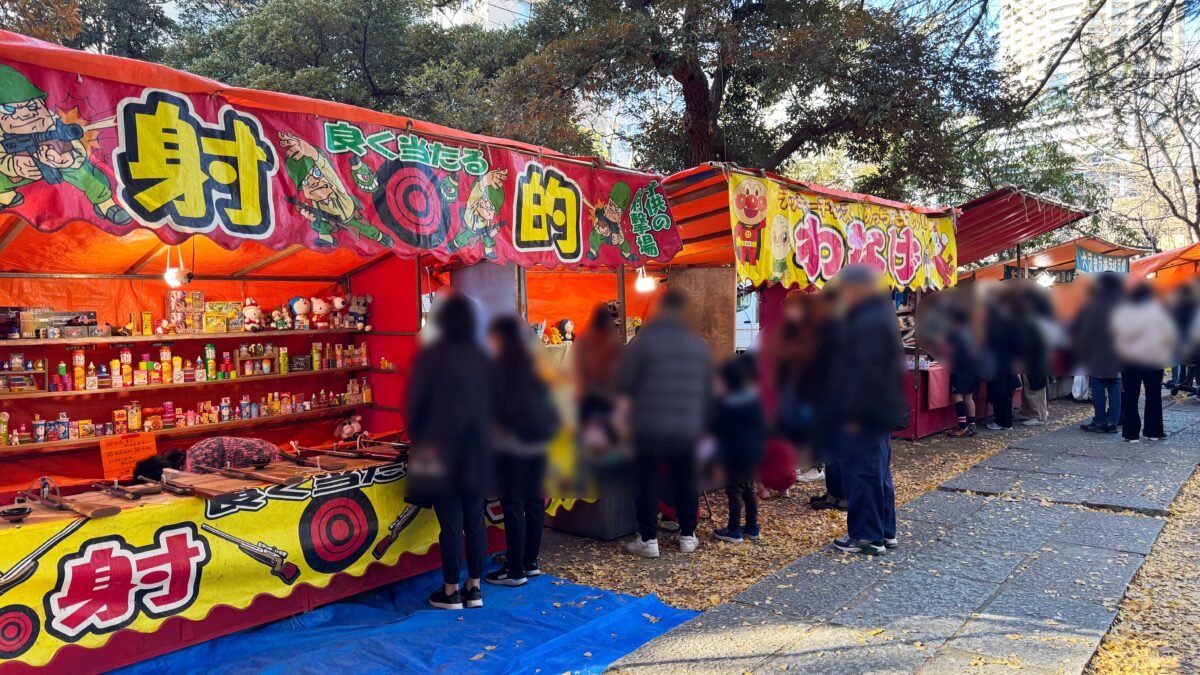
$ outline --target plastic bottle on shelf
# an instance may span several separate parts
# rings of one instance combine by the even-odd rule
[[[89,362],[85,374],[85,384],[84,389],[89,390],[95,390],[99,389],[99,380],[96,367],[93,362]]]
[[[113,388],[120,388],[123,386],[123,382],[121,372],[121,363],[119,359],[111,359],[109,366],[109,373],[111,380],[110,386]]]
[[[131,402],[129,411],[127,417],[128,428],[132,431],[142,431],[142,411],[140,402],[135,400]]]
[[[183,359],[179,356],[173,356],[171,360],[172,364],[172,382],[177,384],[185,382],[185,375],[183,367]]]
[[[288,351],[286,347],[280,347],[278,351],[278,357],[276,370],[280,374],[288,374],[290,366],[288,362]]]

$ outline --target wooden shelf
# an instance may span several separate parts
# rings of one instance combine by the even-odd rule
[[[0,376],[7,376],[34,375],[45,374],[46,370],[8,370],[6,371],[0,370]]]
[[[356,409],[372,407],[373,403],[365,403],[316,409],[304,412],[247,419],[238,419],[225,422],[179,427],[151,432],[156,438],[163,439],[185,438],[194,436],[215,435],[214,432],[223,432],[260,427],[271,427],[285,425],[291,423],[336,416]],[[0,459],[9,459],[15,456],[36,456],[97,446],[105,436],[93,437],[36,443],[28,443],[17,446],[0,446]]]
[[[365,366],[353,366],[349,367],[299,371],[280,374],[245,376],[241,376],[235,379],[221,379],[196,382],[141,385],[126,387],[88,390],[16,392],[0,393],[0,401],[18,399],[22,400],[48,398],[147,392],[175,389],[203,388],[208,386],[236,384],[240,382],[274,380],[308,376],[329,373],[346,373],[369,369]]]
[[[65,345],[91,345],[199,341],[208,341],[229,339],[254,340],[291,336],[351,334],[366,333],[355,329],[323,329],[319,330],[297,330],[192,334],[113,336],[44,339],[20,339],[0,340],[0,348],[9,347],[27,347]]]

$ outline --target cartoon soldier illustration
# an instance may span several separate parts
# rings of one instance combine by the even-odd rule
[[[593,228],[589,236],[589,248],[586,258],[593,260],[597,259],[601,247],[606,244],[617,247],[625,259],[632,261],[637,259],[631,252],[630,244],[622,232],[621,222],[631,200],[631,189],[625,182],[618,182],[613,185],[606,203],[602,207],[593,209]]]
[[[503,185],[508,175],[507,169],[496,169],[488,172],[474,182],[468,195],[467,201],[461,213],[461,226],[455,237],[446,247],[450,253],[472,244],[478,240],[483,242],[485,258],[496,260],[495,245],[495,236],[506,223],[498,218],[504,203]]]
[[[339,230],[349,231],[389,248],[394,247],[394,240],[380,229],[365,220],[361,211],[362,203],[348,191],[329,159],[313,145],[289,132],[280,132],[280,145],[286,155],[285,165],[288,175],[304,199],[300,200],[288,198],[288,202],[294,205],[317,233],[316,244],[323,246],[337,246],[332,234]]]
[[[757,265],[762,246],[761,231],[764,227],[768,208],[767,187],[762,181],[755,178],[746,178],[734,189],[733,210],[738,222],[734,230],[734,240],[737,262],[753,266]]]
[[[84,131],[80,125],[65,123],[46,104],[47,94],[16,69],[0,64],[0,209],[14,207],[24,202],[24,196],[16,189],[40,181],[51,185],[66,184],[83,193],[91,204],[96,215],[116,225],[126,225],[132,222],[131,214],[115,203],[109,178],[90,161],[88,147],[82,142]]]

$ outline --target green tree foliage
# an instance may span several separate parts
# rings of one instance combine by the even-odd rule
[[[82,29],[77,35],[63,42],[67,46],[125,57],[160,62],[174,34],[175,24],[166,12],[167,0],[79,0],[79,12],[82,18]]]
[[[433,122],[476,133],[498,134],[497,121],[507,115],[510,102],[497,97],[493,84],[505,69],[515,64],[532,49],[532,41],[518,30],[487,30],[474,26],[441,27],[430,21],[432,5],[420,0],[266,0],[258,3],[233,0],[202,0],[185,8],[185,20],[192,26],[168,56],[172,65],[235,85],[270,90],[347,103]],[[594,144],[566,117],[515,138],[571,151],[591,152]]]
[[[504,73],[500,86],[513,101],[572,101],[578,96],[657,97],[665,89],[681,101],[672,113],[656,108],[633,143],[640,157],[662,171],[713,160],[778,169],[796,154],[843,146],[853,159],[879,167],[858,186],[879,194],[902,197],[914,191],[957,185],[963,170],[963,150],[985,130],[1013,125],[1023,114],[995,63],[993,45],[983,32],[968,31],[957,42],[946,43],[947,33],[911,16],[867,5],[823,0],[642,0],[549,0],[539,5],[525,32],[538,43],[535,52]],[[520,128],[521,119],[508,120],[510,128]]]

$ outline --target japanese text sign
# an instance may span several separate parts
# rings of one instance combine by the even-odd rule
[[[153,457],[157,453],[154,433],[137,433],[102,437],[99,441],[100,451],[104,478],[108,479],[131,478],[137,462],[148,457]]]
[[[1076,246],[1075,250],[1076,256],[1076,271],[1080,273],[1088,273],[1109,272],[1128,273],[1130,269],[1130,256],[1119,256],[1107,255],[1094,252],[1081,246]]]
[[[891,288],[943,288],[956,285],[956,239],[952,216],[936,216],[877,204],[841,200],[787,186],[770,179],[734,173],[729,176],[730,215],[738,279],[758,284],[776,283],[794,287],[821,286],[833,279],[844,266],[854,263],[869,264],[883,272]]]
[[[94,78],[32,64],[0,59],[0,210],[14,212],[42,231],[55,231],[71,220],[85,220],[117,236],[137,227],[152,228],[165,243],[176,244],[198,233],[231,250],[249,239],[278,250],[297,243],[324,252],[344,247],[366,257],[389,249],[404,257],[427,256],[440,260],[515,262],[521,266],[595,267],[669,260],[683,246],[656,176],[612,169],[448,138],[430,138],[409,131],[291,111],[243,107],[215,94],[188,94]]]

